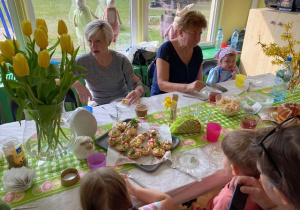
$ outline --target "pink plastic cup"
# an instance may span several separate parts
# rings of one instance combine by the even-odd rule
[[[92,170],[94,168],[98,168],[102,167],[106,165],[106,158],[105,154],[101,153],[94,153],[90,155],[89,155],[87,159],[88,164],[90,169]]]
[[[207,124],[207,130],[206,134],[207,136],[207,140],[211,142],[217,142],[221,132],[222,126],[217,123],[211,122]]]

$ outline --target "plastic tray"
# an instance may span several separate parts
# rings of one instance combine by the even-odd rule
[[[103,135],[95,139],[96,144],[103,148],[107,150],[109,145],[108,144],[107,142],[109,138],[108,133],[109,131],[103,134]],[[134,164],[138,167],[146,171],[151,172],[156,170],[162,163],[157,163],[159,164],[151,165],[146,165]],[[172,135],[172,140],[173,146],[172,150],[178,146],[180,142],[180,139],[177,137]],[[132,119],[127,119],[122,122],[128,122]]]

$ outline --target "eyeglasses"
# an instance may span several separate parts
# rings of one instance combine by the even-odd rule
[[[282,176],[282,175],[280,171],[272,157],[263,143],[267,138],[275,133],[278,129],[287,124],[291,122],[295,119],[300,119],[300,115],[299,115],[292,117],[284,121],[277,126],[266,134],[261,140],[258,144],[258,145],[262,147],[268,158],[273,166],[280,176],[281,178]]]

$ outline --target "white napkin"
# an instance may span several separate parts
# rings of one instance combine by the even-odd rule
[[[4,186],[7,190],[14,192],[24,191],[30,187],[31,186],[36,173],[35,169],[28,169],[28,168],[24,166],[20,168],[13,168],[7,171],[4,171],[2,179]]]

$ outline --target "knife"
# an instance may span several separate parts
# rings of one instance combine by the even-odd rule
[[[191,98],[203,101],[207,101],[208,99],[209,98],[205,99],[202,99],[194,96],[184,95],[182,96],[184,97]]]

